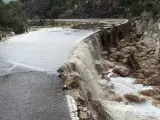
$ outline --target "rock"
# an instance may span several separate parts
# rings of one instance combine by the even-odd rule
[[[88,114],[85,112],[80,111],[79,115],[80,119],[84,120],[87,119],[88,119]]]
[[[141,79],[145,79],[145,75],[141,73],[138,73],[136,77],[137,78]]]
[[[130,53],[132,48],[129,46],[126,47],[121,49],[121,52],[126,55],[127,54],[129,54]]]
[[[123,39],[119,41],[122,43],[127,42],[125,41],[127,40]]]
[[[61,77],[63,80],[63,84],[68,86],[68,88],[77,88],[78,86],[79,79],[80,81],[81,79],[78,73],[72,73],[70,74],[61,74],[62,77]]]
[[[85,112],[89,111],[88,110],[87,107],[84,107],[82,111]]]
[[[108,56],[103,56],[101,57],[105,60],[108,60]]]
[[[155,100],[160,100],[160,95],[157,95],[153,97]]]
[[[142,90],[138,92],[141,94],[147,96],[152,96],[159,95],[159,92],[155,91],[157,90],[152,89],[148,89],[146,90]]]
[[[127,68],[124,67],[120,69],[119,72],[122,77],[125,77],[129,75],[130,74],[130,70],[131,69]]]
[[[101,51],[102,58],[106,60],[108,59],[108,52],[107,51],[103,51],[102,53]]]
[[[68,86],[67,85],[63,85],[63,90],[68,90]]]
[[[110,52],[113,53],[117,52],[117,48],[112,47],[111,49],[110,47]]]
[[[139,97],[139,96],[127,93],[128,94],[126,94],[123,96],[131,102],[142,103],[146,101],[145,98]]]
[[[150,59],[149,59],[146,61],[145,62],[146,64],[151,65],[158,65],[159,64],[159,60],[152,58]]]
[[[110,60],[111,58],[115,60],[119,59],[118,58],[118,57],[117,53],[113,53],[109,56]]]
[[[155,69],[160,70],[160,65],[159,65],[155,67],[157,68]]]
[[[116,65],[113,69],[114,74],[115,73],[119,73],[119,70],[123,67]]]
[[[146,31],[145,30],[144,35],[147,35],[149,33]]]
[[[130,52],[137,52],[137,48],[132,46],[130,49]]]
[[[126,64],[128,62],[127,58],[124,58],[122,61],[123,64]]]
[[[114,73],[109,77],[114,78],[120,77],[118,74]]]
[[[15,32],[10,32],[11,37],[12,36],[15,35]]]
[[[84,109],[82,108],[84,107],[80,106],[77,108],[81,111]]]
[[[123,58],[122,59],[126,57],[127,54],[125,52],[121,51],[119,52],[117,52],[117,56],[118,54],[119,58]]]
[[[140,52],[139,57],[143,57],[146,56],[146,53],[141,53]]]
[[[146,49],[146,45],[144,41],[140,41],[139,44],[141,47],[144,46],[145,46]]]
[[[112,100],[118,102],[122,102],[123,100],[123,98],[122,97],[118,97],[116,96],[111,99]]]
[[[151,69],[143,69],[146,76],[149,77],[150,77],[154,74],[155,74],[153,70]]]
[[[158,37],[158,34],[156,33],[151,36],[155,39]]]
[[[149,78],[148,83],[151,85],[158,85],[156,86],[160,85],[160,83],[159,74],[155,74],[157,73],[154,74]]]
[[[116,62],[116,60],[112,58],[110,58],[109,61],[112,62]]]
[[[100,74],[104,71],[104,67],[101,62],[97,62],[94,64],[96,71],[97,69],[98,74]]]
[[[160,30],[160,22],[158,25],[158,29]]]
[[[86,111],[86,113],[87,113],[89,117],[91,117],[91,113],[90,110]],[[91,118],[91,120],[92,120],[92,119]]]
[[[130,69],[122,66],[117,66],[117,65],[113,68],[113,72],[119,74],[123,77],[125,77],[129,75],[130,73]]]
[[[103,74],[104,79],[108,81],[110,81],[110,79],[106,73],[104,76]]]
[[[101,55],[104,56],[108,56],[108,51],[105,51],[101,52]]]
[[[105,64],[107,64],[109,68],[113,68],[115,65],[113,62],[105,61]]]
[[[107,64],[105,60],[102,62],[103,70],[103,72],[108,71],[108,69],[109,69]]]

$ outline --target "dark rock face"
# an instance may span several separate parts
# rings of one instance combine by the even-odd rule
[[[25,2],[25,6],[26,12],[27,12],[29,17],[36,17],[37,16],[43,18],[45,14],[46,9],[45,11],[45,0],[36,0],[32,1],[28,0]]]
[[[119,9],[118,4],[120,3],[116,0],[92,0],[92,5],[88,5],[88,3],[85,3],[87,2],[82,0],[81,2],[76,8],[72,9],[68,12],[63,12],[65,13],[59,16],[62,18],[71,18],[69,17],[76,18],[102,18],[119,17]]]

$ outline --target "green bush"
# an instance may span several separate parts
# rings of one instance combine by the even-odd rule
[[[145,0],[120,0],[120,5],[122,8],[122,12],[125,16],[129,14],[128,13],[132,15],[130,16],[140,16],[140,15],[144,8],[143,5],[143,1]],[[127,12],[127,13],[126,15],[125,12]],[[127,8],[127,11],[126,10]]]
[[[24,26],[25,19],[23,9],[22,11],[21,4],[18,2],[11,2],[7,4],[2,3],[1,5],[0,3],[0,26],[11,28],[12,28],[15,33],[18,34],[23,33],[25,31]]]
[[[130,6],[132,16],[140,16],[143,11],[143,5],[138,3],[135,3]]]

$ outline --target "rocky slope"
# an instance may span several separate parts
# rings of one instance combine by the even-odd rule
[[[125,18],[139,16],[143,10],[151,11],[150,10],[155,14],[159,13],[160,4],[158,0],[152,0],[154,1],[146,0],[133,0],[135,1],[129,0],[78,0],[80,1],[74,0],[67,0],[69,1],[63,0],[60,1],[56,0],[46,0],[48,1],[42,0],[36,0],[32,1],[26,0],[27,1],[21,0],[24,5],[24,7],[29,16],[29,17],[34,18],[79,18]]]
[[[107,18],[114,17],[112,18],[118,17],[122,14],[119,13],[120,8],[119,7],[119,2],[116,0],[100,0],[94,1],[96,0],[91,0],[87,1],[83,0],[82,1],[78,3],[80,4],[75,5],[74,8],[69,8],[69,10],[68,10],[61,15],[59,16],[62,18],[97,18],[95,17],[100,18]]]
[[[157,14],[158,10],[160,6],[160,4],[158,0],[148,1],[150,0],[134,0],[136,1],[128,0],[83,0],[76,4],[71,8],[67,8],[69,9],[67,11],[63,11],[65,12],[59,16],[62,18],[124,18],[131,17],[140,16],[141,12],[144,10],[151,11],[155,14]]]
[[[74,97],[78,104],[78,110],[80,110],[80,114],[84,115],[86,118],[90,117],[87,113],[81,110],[81,107],[86,107],[86,105],[92,114],[95,109],[98,116],[102,117],[102,119],[108,118],[114,120],[119,120],[123,119],[132,120],[136,119],[139,120],[159,120],[160,108],[160,77],[159,79],[160,72],[160,68],[159,64],[160,58],[160,48],[159,33],[160,27],[159,20],[156,20],[151,12],[146,12],[146,11],[141,14],[141,19],[137,19],[136,22],[131,23],[132,26],[129,32],[129,35],[125,36],[119,32],[118,37],[119,39],[117,40],[117,33],[112,31],[117,30],[113,25],[110,30],[106,30],[101,29],[101,34],[93,35],[86,39],[80,42],[74,50],[69,59],[69,63],[64,66],[60,70],[61,76],[64,81],[65,87],[75,91],[78,91]],[[114,32],[112,37],[106,32]],[[87,103],[91,103],[94,107],[92,107]],[[117,41],[113,41],[110,38],[111,38]],[[97,118],[93,115],[94,119]],[[122,28],[125,29],[124,25]],[[124,34],[124,30],[122,33]]]

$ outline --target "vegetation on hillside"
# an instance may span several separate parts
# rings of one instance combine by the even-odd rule
[[[35,1],[27,0],[20,0],[23,5],[28,13],[28,16],[33,18],[34,17],[39,16],[37,17],[44,18],[56,18],[61,14],[68,9],[73,7],[73,5],[74,5],[79,1],[75,0],[33,0]]]
[[[0,26],[5,27],[12,28],[15,33],[23,33],[25,29],[24,27],[25,19],[25,15],[27,14],[28,19],[36,18],[41,19],[45,18],[49,19],[61,17],[62,18],[88,18],[86,17],[95,18],[93,17],[102,18],[100,17],[109,18],[117,18],[139,16],[144,10],[148,11],[152,11],[155,15],[159,12],[160,4],[159,0],[152,0],[154,1],[146,0],[86,0],[35,0],[20,0],[20,2],[12,1],[10,3],[6,4],[1,1],[3,0],[0,0]],[[26,14],[23,13],[25,12]]]
[[[150,1],[152,0],[120,0],[120,6],[122,7],[122,11],[123,11],[122,13],[124,14],[123,12],[126,12],[126,11],[130,13],[132,17],[135,16],[140,16],[140,15],[144,10],[153,12],[154,14],[158,14],[157,13],[159,9],[158,7],[153,7],[157,5],[154,5],[157,3],[156,0]]]
[[[10,28],[17,34],[23,33],[25,30],[24,26],[25,18],[24,13],[22,7],[20,3],[15,1],[13,1],[11,2],[7,4],[6,4],[2,2],[0,4],[0,26],[8,28]]]
[[[120,17],[135,16],[139,16],[142,12],[144,10],[150,10],[155,12],[153,13],[156,13],[158,9],[156,6],[155,8],[153,4],[156,4],[156,2],[154,2],[158,0],[149,1],[151,0],[86,0],[88,1],[84,0],[33,0],[35,1],[27,0],[20,0],[23,4],[26,10],[29,15],[29,17],[34,18],[36,17],[41,18],[58,18],[59,16],[60,15],[65,14],[62,16],[77,17],[83,16],[86,17],[116,17],[114,16]]]

